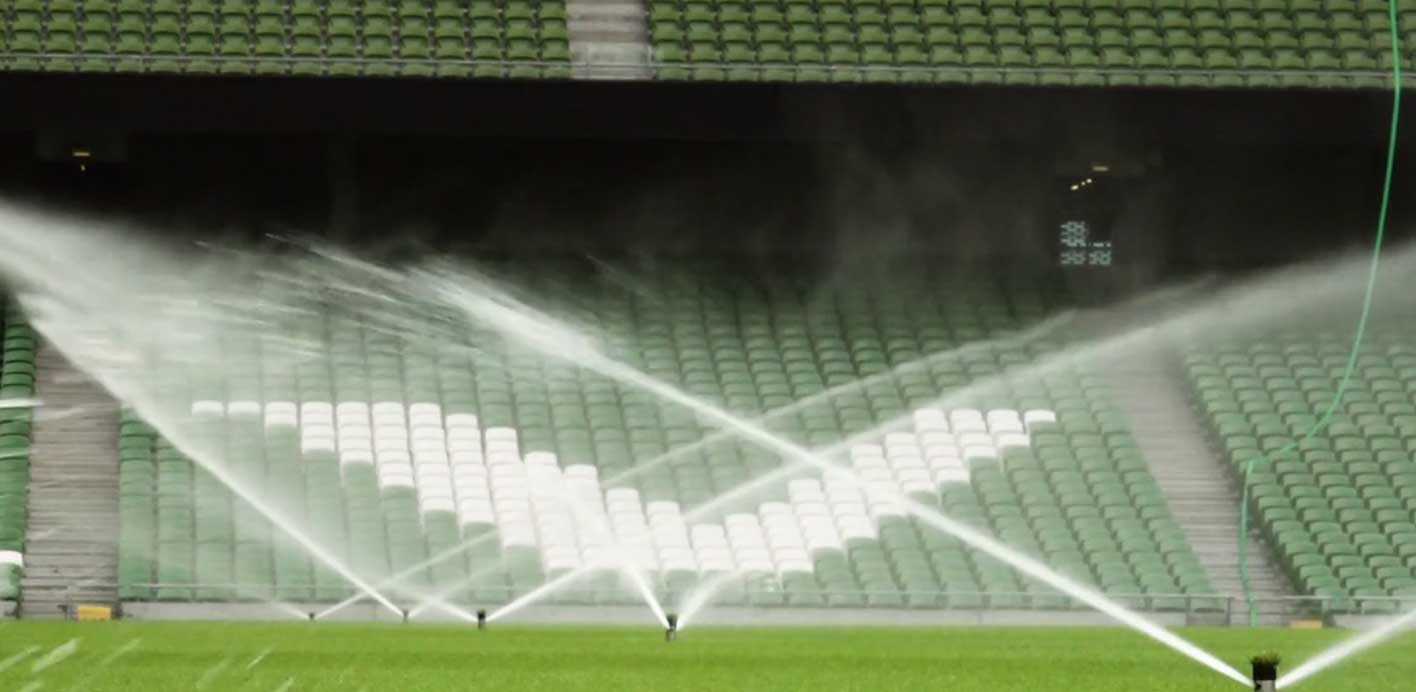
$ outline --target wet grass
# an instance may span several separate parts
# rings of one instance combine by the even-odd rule
[[[1237,685],[1127,630],[1115,629],[945,628],[701,628],[684,631],[679,642],[668,646],[654,628],[498,627],[484,633],[471,628],[430,625],[183,623],[0,623],[0,689],[30,692],[122,690],[144,692],[187,690],[297,691],[602,690],[617,692],[644,690],[813,690],[1087,691],[1156,690],[1192,691],[1240,689]],[[1396,640],[1303,682],[1302,689],[1374,692],[1411,690],[1416,674],[1416,634]],[[1182,634],[1247,672],[1246,657],[1263,649],[1280,651],[1289,667],[1349,634],[1341,631],[1186,629]]]

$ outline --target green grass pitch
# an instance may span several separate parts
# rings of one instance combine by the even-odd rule
[[[224,623],[34,623],[0,622],[0,690],[27,692],[157,692],[195,690],[268,692],[327,691],[588,690],[619,692],[697,690],[720,692],[783,690],[1061,692],[1236,690],[1238,685],[1128,630],[1041,628],[702,628],[685,630],[677,643],[666,644],[656,627],[616,628],[495,626],[485,633],[466,626],[326,623],[252,624]],[[1377,692],[1412,690],[1416,681],[1416,634],[1390,642],[1304,682],[1297,690]],[[1247,672],[1246,656],[1265,649],[1278,650],[1290,666],[1350,634],[1340,631],[1186,629],[1182,634]]]

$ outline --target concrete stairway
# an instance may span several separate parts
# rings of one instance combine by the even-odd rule
[[[61,605],[72,603],[116,603],[118,519],[117,407],[106,391],[72,366],[49,343],[42,343],[36,356],[37,395],[44,403],[33,429],[28,532],[26,543],[26,569],[21,586],[20,617],[43,619],[62,617]]]
[[[1238,566],[1238,536],[1240,497],[1230,471],[1209,446],[1204,423],[1192,408],[1176,354],[1159,346],[1128,354],[1108,370],[1117,403],[1128,414],[1136,439],[1167,499],[1172,512],[1184,530],[1218,593],[1232,597],[1230,624],[1246,626],[1249,622]],[[1270,550],[1257,531],[1253,531],[1249,542],[1248,571],[1252,594],[1259,599],[1294,596],[1287,579],[1275,563]],[[1268,602],[1258,604],[1260,625],[1285,625],[1289,618],[1288,604]]]
[[[575,77],[582,79],[635,80],[649,79],[653,76],[647,64],[651,51],[648,41],[646,8],[640,0],[569,0],[567,5],[568,27]]]

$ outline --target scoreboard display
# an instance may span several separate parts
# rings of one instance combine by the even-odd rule
[[[1112,204],[1116,181],[1093,174],[1062,181],[1060,187],[1061,202],[1056,224],[1058,266],[1066,268],[1088,268],[1113,266],[1114,252],[1111,231],[1115,208]]]
[[[1062,222],[1059,227],[1059,264],[1064,267],[1107,266],[1112,265],[1112,242],[1108,240],[1095,240],[1092,236],[1091,223],[1084,219],[1070,219]]]

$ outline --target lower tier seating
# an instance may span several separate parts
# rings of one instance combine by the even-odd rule
[[[1389,6],[1376,0],[1286,0],[1141,4],[1101,0],[1030,0],[999,2],[992,0],[787,0],[745,3],[734,0],[651,0],[648,4],[650,34],[661,79],[1002,84],[1064,86],[1383,88],[1393,62]],[[1403,69],[1410,66],[1409,8],[1400,8]]]
[[[1291,330],[1190,351],[1184,359],[1198,405],[1211,422],[1216,443],[1240,475],[1254,461],[1247,480],[1254,525],[1262,529],[1296,586],[1319,599],[1325,611],[1394,612],[1401,598],[1416,596],[1416,449],[1416,343],[1401,330],[1381,332],[1369,339],[1358,357],[1352,379],[1328,425],[1306,437],[1334,399],[1347,362],[1351,334],[1310,330]]]
[[[452,77],[561,79],[570,77],[566,7],[562,0],[343,0],[280,2],[245,0],[159,0],[152,2],[97,0],[15,0],[0,8],[0,69],[59,72],[135,72],[370,77]]]
[[[340,560],[374,583],[408,571],[408,594],[447,590],[464,603],[496,604],[570,571],[586,576],[552,598],[565,603],[636,602],[620,574],[626,564],[644,571],[670,602],[704,580],[723,579],[725,601],[776,605],[1033,608],[1077,608],[1076,603],[908,515],[899,497],[926,503],[1078,579],[1149,609],[1219,607],[1206,577],[1100,378],[1066,362],[1027,378],[996,378],[1002,371],[1057,354],[1066,336],[996,341],[1054,310],[1043,287],[1006,287],[983,281],[881,282],[823,293],[781,277],[721,284],[712,272],[666,272],[648,283],[651,299],[577,278],[525,269],[526,279],[598,332],[607,353],[748,419],[794,405],[767,426],[810,448],[838,446],[836,460],[848,473],[792,472],[707,513],[696,509],[791,460],[715,433],[709,420],[567,363],[540,358],[493,334],[469,328],[466,343],[430,343],[417,333],[393,334],[330,310],[298,337],[319,345],[319,356],[296,364],[270,355],[287,335],[229,332],[221,336],[224,368],[172,369],[154,386],[190,404],[172,441],[130,411],[121,426],[122,598],[130,600],[337,600],[352,588],[228,490],[218,473],[285,515]],[[940,396],[986,380],[946,407]],[[865,434],[896,418],[905,424],[891,433]],[[187,454],[208,456],[216,475]],[[690,444],[693,451],[645,464]],[[426,559],[451,553],[449,559],[419,569]]]
[[[18,599],[27,517],[28,477],[31,409],[27,402],[34,397],[34,334],[21,313],[11,304],[6,305],[3,317],[3,343],[0,347],[0,600]]]

